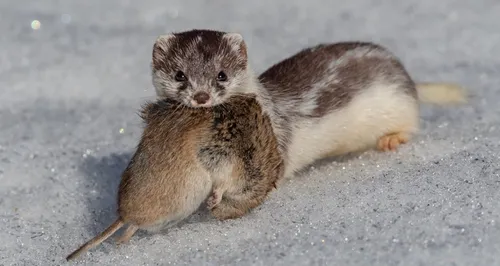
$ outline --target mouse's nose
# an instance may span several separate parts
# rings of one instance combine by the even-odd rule
[[[193,97],[194,101],[199,104],[204,104],[210,99],[210,95],[208,93],[204,92],[197,92]]]

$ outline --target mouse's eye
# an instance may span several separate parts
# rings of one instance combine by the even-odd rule
[[[227,81],[227,75],[222,71],[218,73],[217,77],[217,81]]]
[[[186,75],[181,71],[178,71],[175,75],[175,80],[181,82],[186,81],[187,79]]]

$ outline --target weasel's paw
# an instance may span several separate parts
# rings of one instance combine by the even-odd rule
[[[212,209],[221,202],[222,198],[222,193],[215,191],[213,191],[211,196],[207,199],[207,207],[210,211]]]
[[[408,142],[409,138],[408,134],[399,132],[401,133],[397,133],[389,134],[385,135],[380,138],[379,139],[377,145],[377,149],[381,151],[390,151],[388,150],[394,151],[398,148],[400,144],[403,144]]]

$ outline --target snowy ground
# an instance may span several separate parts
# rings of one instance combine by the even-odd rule
[[[2,0],[0,4],[0,190],[0,265],[62,265],[68,253],[103,229],[114,219],[116,186],[140,134],[140,122],[136,112],[142,102],[154,96],[148,71],[152,43],[157,35],[174,30],[209,28],[241,32],[246,37],[253,66],[259,71],[303,47],[325,41],[370,40],[384,44],[398,54],[418,81],[441,80],[458,82],[468,87],[472,95],[470,104],[454,108],[423,107],[421,133],[397,153],[367,152],[360,157],[338,162],[326,161],[286,182],[266,203],[242,219],[218,222],[203,212],[193,215],[187,222],[160,235],[137,234],[128,245],[118,248],[110,241],[84,255],[78,263],[85,265],[220,265],[224,264],[263,265],[500,265],[500,82],[498,54],[500,43],[498,17],[500,6],[496,0],[465,1],[461,0],[362,0],[340,1],[318,0],[199,1],[159,0],[14,1]],[[31,28],[32,20],[40,20],[38,31]]]

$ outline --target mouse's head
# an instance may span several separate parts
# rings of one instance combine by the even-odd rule
[[[240,34],[208,30],[193,30],[185,32],[173,33],[159,36],[153,46],[152,59],[152,77],[157,96],[171,98],[191,107],[207,107],[222,104],[229,96],[245,91],[249,79],[247,51],[245,42]]]

